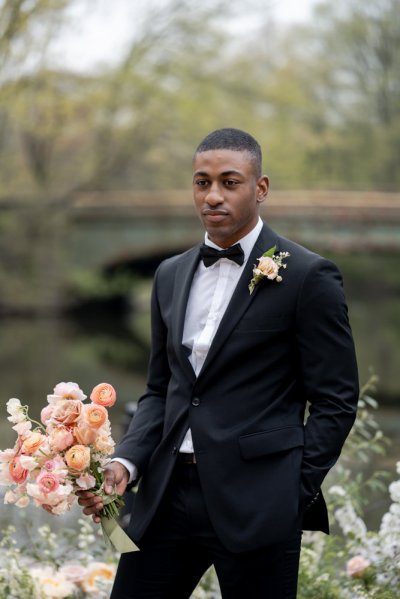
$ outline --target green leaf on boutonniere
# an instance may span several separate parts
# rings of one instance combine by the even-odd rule
[[[264,253],[263,254],[262,256],[265,257],[272,257],[274,254],[276,250],[276,245],[275,245],[272,247]]]

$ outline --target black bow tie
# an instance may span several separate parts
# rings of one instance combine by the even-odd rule
[[[244,253],[240,245],[241,244],[236,244],[226,249],[222,250],[218,250],[207,245],[203,243],[200,248],[200,255],[206,267],[210,266],[220,259],[223,258],[227,258],[233,261],[239,265],[242,265],[244,261]]]

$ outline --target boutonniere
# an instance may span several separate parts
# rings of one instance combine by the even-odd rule
[[[282,281],[282,277],[279,273],[280,268],[286,269],[287,265],[282,261],[286,258],[290,256],[290,252],[279,252],[279,254],[275,255],[276,246],[274,246],[268,250],[258,259],[258,263],[253,270],[253,277],[250,282],[249,289],[250,294],[252,294],[256,285],[264,278],[278,282],[278,283]]]

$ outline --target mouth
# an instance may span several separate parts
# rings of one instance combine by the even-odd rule
[[[221,210],[214,210],[206,209],[202,211],[203,218],[204,218],[210,222],[219,222],[223,220],[228,216],[228,212]]]

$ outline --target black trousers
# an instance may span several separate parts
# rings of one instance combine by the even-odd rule
[[[237,554],[229,552],[218,539],[209,520],[201,489],[196,465],[177,464],[162,506],[140,545],[141,552],[126,553],[121,556],[112,593],[111,599],[189,599],[205,571],[213,564],[218,578],[223,599],[295,599],[296,595],[301,537],[301,531],[285,544],[270,546],[260,550]]]

